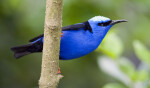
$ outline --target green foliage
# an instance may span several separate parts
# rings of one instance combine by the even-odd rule
[[[144,62],[148,64],[150,64],[150,51],[139,41],[137,40],[133,42],[134,50],[138,58]]]
[[[99,46],[98,50],[100,50],[105,54],[109,56],[114,59],[116,59],[121,56],[121,55],[123,51],[123,45],[120,38],[118,37],[117,36],[117,35],[113,33],[109,33],[102,42],[101,46]]]
[[[118,83],[108,83],[110,84],[106,84],[103,88],[128,88],[126,87],[125,87],[122,85]]]
[[[99,65],[102,70],[106,73],[121,81],[122,83],[128,87],[126,88],[136,88],[135,86],[139,86],[138,88],[148,88],[149,84],[148,84],[150,81],[149,82],[149,77],[150,71],[149,73],[150,66],[149,68],[150,60],[150,52],[140,41],[136,40],[133,43],[134,50],[137,56],[141,62],[138,68],[127,58],[123,57],[120,55],[118,55],[118,59],[116,60],[114,60],[112,56],[114,56],[118,54],[114,53],[118,48],[114,46],[116,48],[111,48],[109,52],[109,47],[112,46],[111,44],[113,40],[117,43],[121,44],[120,41],[116,41],[116,40],[118,36],[116,34],[115,36],[117,37],[113,37],[112,41],[111,42],[108,38],[106,39],[110,41],[106,41],[108,42],[104,41],[103,44],[103,49],[98,49],[105,53],[106,51],[112,54],[107,54],[110,58],[111,59],[115,61],[109,61],[108,58],[100,57],[100,61]],[[118,83],[116,84],[112,83],[108,83],[110,84],[106,84],[103,88],[123,88],[126,86],[122,86],[122,84]],[[142,67],[145,66],[146,66],[148,65],[148,67],[144,68]],[[111,73],[110,73],[111,71],[115,71]],[[105,65],[106,63],[108,65]],[[111,36],[110,38],[112,38]],[[124,47],[123,45],[122,47]],[[104,62],[105,64],[103,64]]]
[[[130,61],[129,62],[128,58],[120,58],[118,62],[120,69],[120,70],[131,78],[134,76],[135,72],[135,68],[134,64]]]
[[[148,80],[149,78],[149,73],[145,70],[140,70],[138,71],[137,71],[135,75],[136,79],[135,80],[143,82],[144,81]]]

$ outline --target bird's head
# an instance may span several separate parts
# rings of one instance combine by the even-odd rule
[[[88,20],[90,26],[94,34],[96,33],[97,35],[97,33],[104,34],[105,35],[112,26],[118,23],[124,22],[128,22],[125,20],[112,20],[106,17],[100,16],[96,16]]]

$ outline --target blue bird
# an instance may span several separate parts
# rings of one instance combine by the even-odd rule
[[[68,60],[78,58],[86,55],[95,50],[101,43],[103,39],[111,27],[115,24],[123,22],[128,22],[125,20],[110,20],[109,18],[101,16],[96,16],[92,18],[85,22],[72,25],[66,26],[67,27],[62,27],[62,35],[60,45],[60,60]],[[14,53],[15,58],[19,58],[25,55],[32,53],[38,52],[42,52],[43,48],[43,41],[44,37],[43,34],[33,39],[31,39],[29,44],[21,46],[19,46],[11,48],[12,52],[13,50],[15,54]]]

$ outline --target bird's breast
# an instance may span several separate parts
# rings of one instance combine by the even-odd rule
[[[61,38],[60,51],[60,59],[66,60],[71,59],[78,58],[87,54],[91,52],[97,48],[100,43],[100,41],[95,39],[93,35],[90,31],[82,30],[73,30],[69,31],[63,31],[63,37]]]

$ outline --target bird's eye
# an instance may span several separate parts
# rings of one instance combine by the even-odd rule
[[[98,23],[98,26],[107,26],[113,21],[112,20],[102,23]]]

